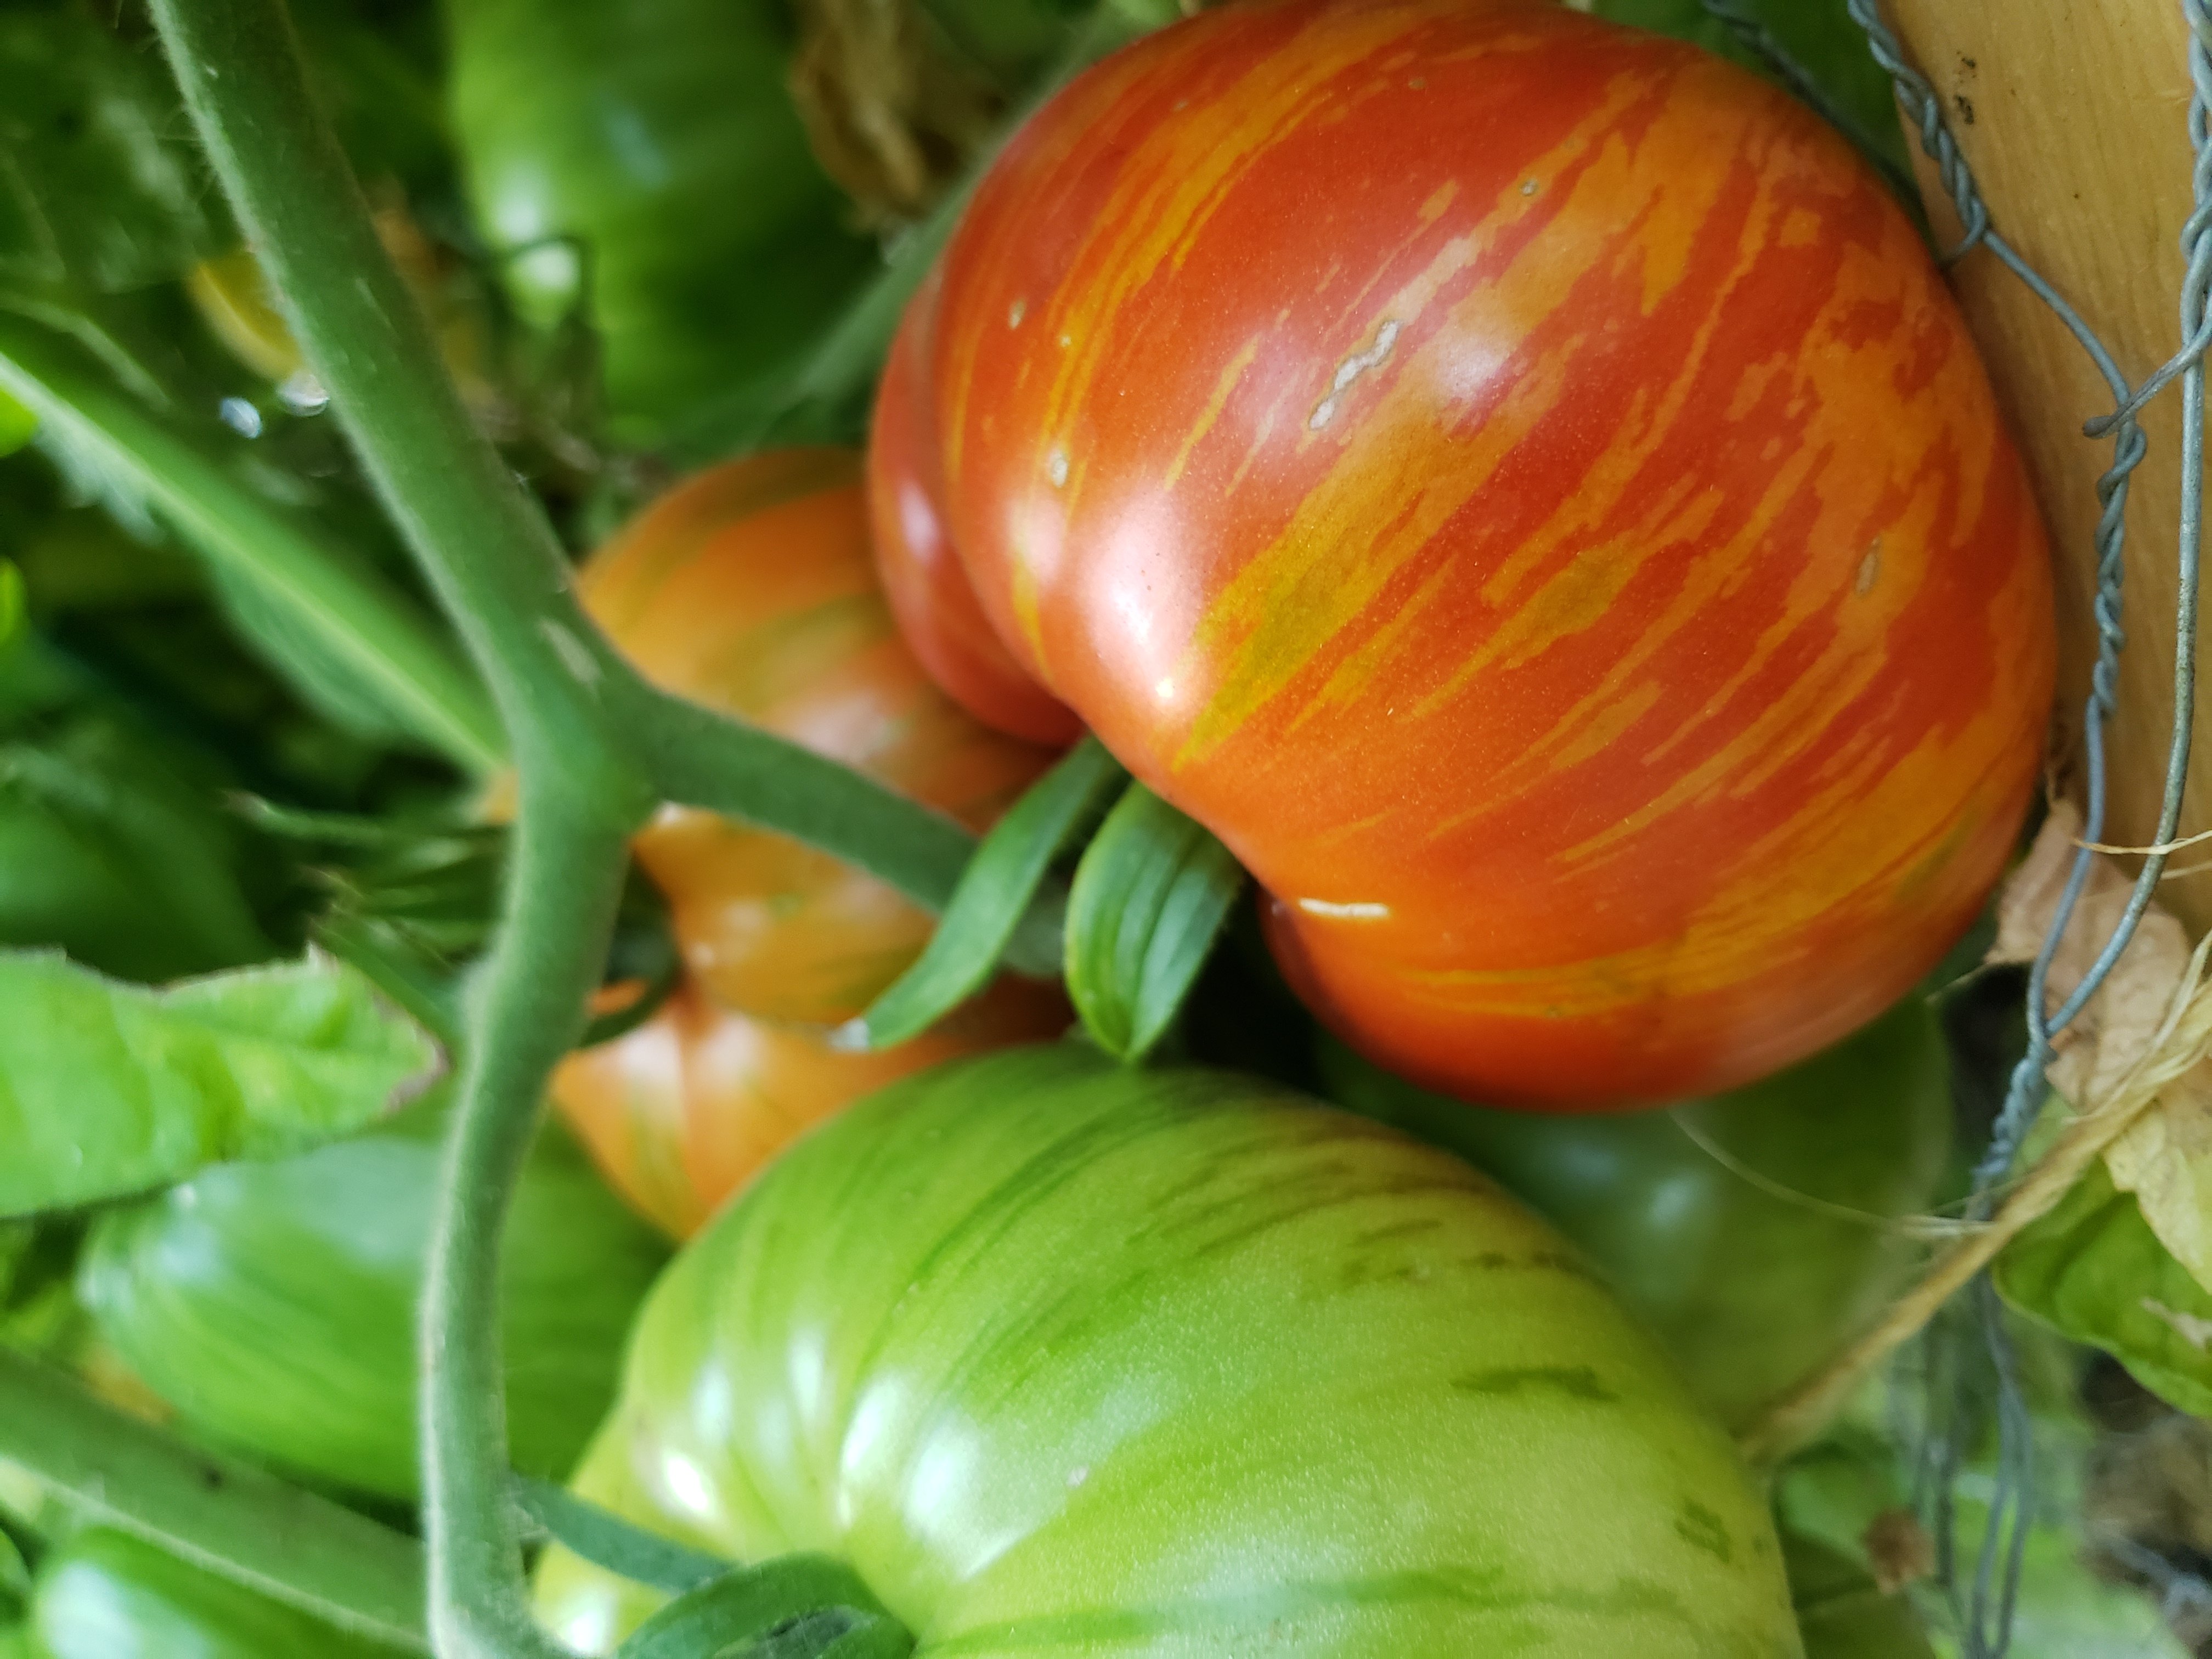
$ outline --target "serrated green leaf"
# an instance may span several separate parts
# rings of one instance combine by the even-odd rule
[[[1070,994],[1086,1028],[1102,1047],[1124,1060],[1139,1060],[1170,1026],[1182,1006],[1243,884],[1244,873],[1232,855],[1210,832],[1139,784],[1133,783],[1107,818],[1080,863],[1072,888],[1066,937],[1066,977]]]
[[[2070,1338],[2112,1353],[2143,1384],[2180,1409],[2198,1416],[2212,1416],[2212,1297],[2152,1233],[2133,1194],[2118,1191],[2101,1161],[2080,1180],[2061,1204],[2006,1248],[1992,1270],[1999,1291],[2011,1304]]]
[[[870,1048],[886,1048],[918,1036],[987,984],[1054,860],[1094,817],[1109,792],[1127,777],[1126,772],[1096,738],[1086,736],[993,827],[971,858],[923,954],[857,1021]]]
[[[384,1005],[359,973],[327,957],[230,972],[155,991],[106,979],[53,953],[0,953],[0,1215],[21,1215],[127,1194],[178,1180],[213,1162],[283,1156],[360,1128],[421,1091],[442,1071],[441,1051],[422,1030]]]

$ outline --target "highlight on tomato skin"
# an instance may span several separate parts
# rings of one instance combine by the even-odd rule
[[[946,251],[919,358],[941,518],[982,609],[1015,662],[1074,711],[1140,779],[1217,833],[1273,896],[1273,948],[1310,1006],[1364,1054],[1434,1089],[1497,1103],[1588,1109],[1711,1093],[1764,1076],[1840,1038],[1903,995],[1966,927],[2002,868],[2039,775],[2056,658],[2048,544],[2027,479],[1960,314],[1910,221],[1841,138],[1776,88],[1685,45],[1527,0],[1286,0],[1206,13],[1144,40],[1073,82],[1001,153]]]
[[[617,1038],[569,1054],[556,1069],[549,1089],[551,1097],[611,1186],[641,1214],[672,1238],[688,1238],[793,1139],[877,1090],[939,1063],[1054,1035],[1070,1023],[1068,1006],[1056,987],[1008,976],[954,1012],[928,1033],[883,1051],[849,1051],[831,1047],[825,1033],[754,1019],[718,1006],[695,986],[682,987],[650,1018]]]
[[[902,640],[875,576],[859,457],[844,451],[811,448],[758,454],[696,474],[653,503],[589,561],[578,579],[584,605],[616,644],[662,688],[738,716],[860,769],[977,830],[988,826],[1053,760],[1052,752],[986,729],[937,689]],[[920,954],[933,920],[893,888],[800,842],[693,809],[669,807],[634,840],[637,858],[669,899],[672,926],[690,971],[724,1006],[765,1018],[827,1027],[856,1016]]]
[[[936,284],[933,279],[918,293],[902,319],[878,386],[867,459],[867,489],[877,568],[903,637],[933,681],[966,710],[989,727],[1031,742],[1062,748],[1082,733],[1081,720],[1015,661],[993,629],[941,521],[925,398],[917,365]]]

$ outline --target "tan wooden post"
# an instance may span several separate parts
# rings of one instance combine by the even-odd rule
[[[2186,26],[2179,0],[1883,0],[1887,15],[1944,101],[1953,132],[1978,179],[1995,227],[2070,301],[2112,349],[2123,372],[2137,382],[2179,347],[2180,230],[2192,204]],[[2112,461],[2112,444],[2083,437],[2081,422],[2112,407],[2105,385],[2058,320],[1987,252],[1974,252],[1953,276],[2029,459],[2057,545],[2061,614],[2063,758],[2077,763],[2081,710],[2094,650],[2096,480]],[[2171,720],[2179,500],[2179,388],[2167,392],[2143,421],[2151,450],[2136,477],[2130,504],[2121,708],[2109,729],[2112,795],[2106,840],[2140,845],[2154,830]],[[2212,685],[2201,688],[2185,835],[2212,826]],[[2199,935],[2212,927],[2212,869],[2168,880],[2161,896]],[[1924,158],[1921,184],[1940,234],[1955,240],[1958,222]],[[2177,870],[2212,860],[2210,843],[2176,857]]]

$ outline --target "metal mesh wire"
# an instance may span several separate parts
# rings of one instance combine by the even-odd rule
[[[1911,65],[1872,0],[1845,0],[1957,211],[1965,234],[1946,264],[1980,249],[2002,262],[2060,318],[2106,380],[2116,408],[2084,425],[2087,435],[2111,439],[2115,455],[2097,488],[2102,509],[2096,527],[2098,649],[2083,715],[2085,842],[2102,841],[2107,805],[2106,726],[2118,705],[2118,665],[2124,645],[2124,512],[2130,479],[2148,447],[2136,417],[2148,401],[2179,380],[2184,404],[2173,723],[2154,850],[2146,857],[2125,909],[2086,976],[2057,1007],[2051,1006],[2048,974],[2097,855],[2086,848],[2077,854],[2049,933],[2030,971],[2027,997],[2027,1049],[2013,1073],[1988,1146],[1975,1170],[1970,1218],[1985,1220],[2043,1100],[2053,1041],[2096,993],[2131,939],[2161,879],[2180,818],[2191,737],[2203,471],[2204,355],[2212,340],[2206,297],[2212,286],[2212,143],[2208,143],[2208,107],[2212,109],[2212,19],[2204,0],[2179,0],[2191,32],[2189,63],[2194,91],[2188,114],[2195,205],[2181,239],[2189,265],[2179,301],[2181,350],[2139,386],[2131,386],[2094,330],[1996,230],[1929,82]],[[1965,1313],[1930,1329],[1927,1373],[1929,1407],[1916,1449],[1915,1492],[1936,1537],[1939,1572],[1958,1618],[1963,1659],[2004,1659],[2034,1498],[2033,1431],[1998,1298],[1985,1274],[1964,1294]],[[1971,1577],[1961,1576],[1955,1559],[1954,1494],[1976,1422],[1976,1398],[1993,1389],[2000,1449],[1990,1514]],[[1705,7],[1792,88],[1835,118],[1815,82],[1736,0],[1704,0]]]

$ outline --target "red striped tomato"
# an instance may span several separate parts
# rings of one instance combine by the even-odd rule
[[[938,690],[902,641],[873,573],[859,457],[836,450],[791,450],[758,455],[697,474],[658,501],[590,560],[579,579],[581,599],[613,641],[663,688],[749,720],[857,768],[978,830],[988,826],[1053,757],[981,726]],[[795,841],[702,811],[669,807],[635,841],[638,858],[669,898],[674,929],[690,972],[724,1005],[762,1018],[824,1025],[856,1015],[920,953],[933,920],[893,889]]]
[[[969,712],[997,729],[1039,743],[1064,746],[1081,734],[1081,722],[1016,663],[986,618],[939,514],[937,482],[927,417],[914,381],[918,317],[927,308],[926,298],[902,321],[884,368],[868,456],[868,494],[878,572],[903,636],[932,678]]]
[[[1014,659],[1152,787],[1218,832],[1270,891],[1276,954],[1310,1006],[1367,1054],[1428,1085],[1493,1101],[1588,1106],[1729,1088],[1809,1054],[1872,1018],[1929,968],[1978,908],[2011,847],[2038,769],[2055,658],[2047,549],[2029,487],[1961,320],[1908,220],[1838,137],[1777,90],[1697,50],[1531,0],[1285,0],[1212,11],[1142,42],[1075,82],[1014,140],[984,183],[909,324],[941,518],[978,601]]]

